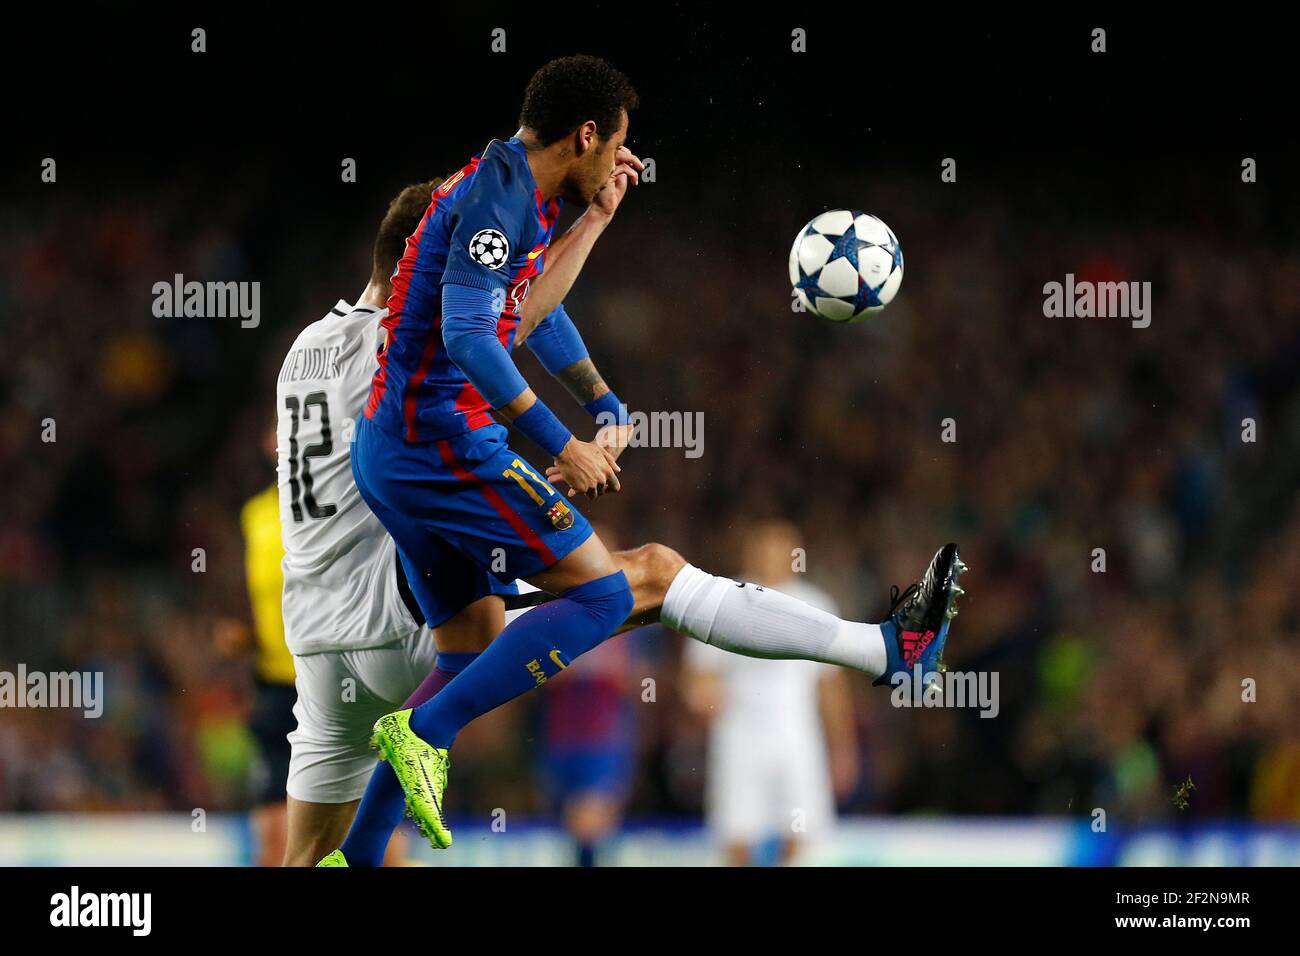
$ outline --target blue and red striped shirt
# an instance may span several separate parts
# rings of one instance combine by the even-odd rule
[[[444,282],[496,293],[501,304],[495,332],[506,352],[512,351],[519,313],[532,280],[543,272],[546,252],[562,207],[559,199],[544,200],[528,164],[523,143],[515,137],[490,142],[483,152],[437,188],[415,233],[409,239],[393,279],[384,326],[388,333],[365,410],[366,416],[382,428],[411,442],[426,442],[450,437],[492,424],[491,406],[448,355],[443,339],[441,302]]]

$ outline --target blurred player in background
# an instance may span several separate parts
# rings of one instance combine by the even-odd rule
[[[286,787],[290,758],[288,735],[294,727],[295,674],[293,658],[285,644],[285,632],[281,606],[283,548],[277,490],[273,484],[244,503],[239,518],[245,549],[245,577],[252,618],[252,632],[242,620],[217,621],[216,640],[219,650],[232,656],[255,646],[254,704],[249,729],[257,742],[258,751],[251,818],[254,833],[256,866],[278,866],[283,858],[287,838]],[[267,429],[267,457],[274,461],[276,432]]]
[[[620,826],[635,770],[637,741],[634,703],[637,685],[631,669],[634,642],[626,638],[604,642],[557,676],[550,692],[542,697],[541,774],[550,796],[558,803],[565,827],[575,843],[577,866],[597,866],[602,845]],[[601,527],[601,540],[612,542],[613,534]]]
[[[806,660],[762,660],[729,653],[699,642],[687,642],[686,699],[692,710],[709,722],[706,806],[709,828],[722,844],[731,865],[749,865],[760,859],[759,850],[766,841],[777,840],[777,862],[794,862],[802,844],[825,838],[835,822],[835,793],[850,790],[858,776],[858,748],[847,673],[842,669]],[[794,569],[801,538],[796,528],[782,520],[758,523],[748,530],[742,543],[743,577],[761,587],[780,587],[782,592],[830,614],[839,614],[831,597],[803,579]]]

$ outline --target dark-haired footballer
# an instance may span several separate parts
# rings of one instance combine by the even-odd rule
[[[550,369],[586,351],[561,303],[592,245],[643,165],[624,145],[636,93],[622,74],[598,58],[579,56],[550,62],[530,80],[517,135],[489,145],[438,188],[399,264],[383,325],[389,332],[363,418],[358,424],[352,458],[357,488],[398,545],[414,594],[433,629],[477,601],[512,591],[521,578],[558,597],[518,618],[430,704],[388,716],[376,725],[376,741],[408,795],[416,821],[439,847],[452,841],[441,812],[448,748],[463,724],[545,681],[619,628],[634,607],[629,582],[583,516],[506,442],[507,430],[492,417],[494,410],[551,455],[571,488],[594,495],[619,488],[614,456],[603,446],[576,438],[530,389],[509,356],[517,340],[533,336],[552,345],[538,355]],[[576,224],[551,246],[564,200],[588,207]],[[535,329],[520,327],[521,307],[528,296],[539,297],[548,305]],[[622,404],[608,389],[585,406],[592,415],[621,413]]]
[[[620,628],[634,610],[696,639],[751,656],[818,660],[852,667],[883,679],[916,666],[928,675],[939,669],[962,566],[954,544],[938,551],[921,582],[904,592],[882,625],[843,621],[785,595],[705,573],[661,545],[662,567],[653,588],[632,582],[568,497],[619,491],[617,456],[627,444],[626,409],[600,377],[562,303],[588,254],[644,166],[624,145],[637,95],[624,75],[598,57],[573,56],[546,63],[529,81],[516,135],[489,145],[437,189],[394,274],[384,327],[388,335],[351,454],[356,488],[395,541],[412,590],[430,628],[477,615],[489,621],[517,578],[555,596],[517,617],[431,701],[380,717],[372,739],[395,774],[375,773],[342,850],[330,854],[321,865],[373,864],[401,811],[401,796],[386,781],[399,783],[412,817],[436,848],[453,841],[442,810],[451,745],[470,720],[544,683]],[[523,340],[602,426],[592,443],[576,438],[537,397],[517,370],[509,352]],[[493,415],[511,422],[555,460],[549,471],[571,489],[566,497],[506,442],[507,431]],[[585,211],[562,237],[553,237],[563,201],[585,205]]]

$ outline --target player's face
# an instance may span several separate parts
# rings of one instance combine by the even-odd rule
[[[589,149],[579,162],[568,182],[564,199],[585,205],[590,204],[599,190],[607,183],[616,165],[617,155],[627,138],[628,120],[626,112],[621,112],[619,127],[612,135],[604,139],[597,137],[594,147]]]

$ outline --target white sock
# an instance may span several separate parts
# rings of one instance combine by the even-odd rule
[[[878,677],[886,668],[884,637],[878,625],[846,621],[773,589],[738,582],[712,575],[687,563],[673,579],[661,608],[661,623],[699,641],[745,656],[775,659],[802,659],[846,666]]]

